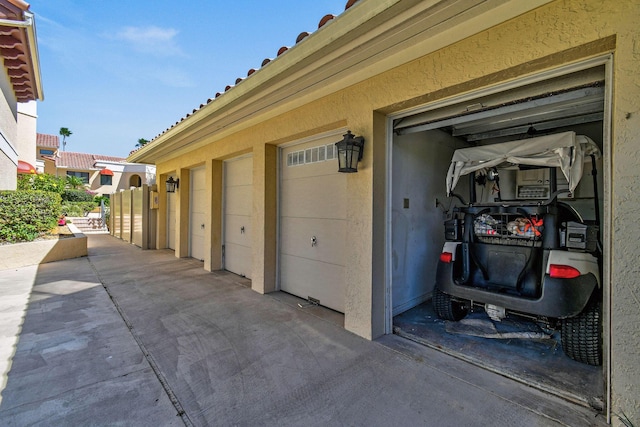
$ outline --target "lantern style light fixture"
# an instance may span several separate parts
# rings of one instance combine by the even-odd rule
[[[177,188],[179,188],[179,179],[174,179],[171,175],[168,180],[166,182],[166,192],[169,193],[174,193]]]
[[[343,139],[335,144],[337,150],[339,166],[338,172],[347,173],[352,173],[357,172],[358,163],[363,157],[364,140],[363,136],[355,137],[349,129],[345,135],[343,135]]]

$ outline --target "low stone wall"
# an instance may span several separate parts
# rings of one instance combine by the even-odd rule
[[[60,239],[44,240],[6,245],[0,246],[0,270],[10,269],[68,259],[87,256],[87,237],[83,234],[72,224],[67,224],[74,236]]]

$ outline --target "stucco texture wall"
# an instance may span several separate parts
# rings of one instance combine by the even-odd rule
[[[610,53],[614,54],[613,69],[612,151],[609,156],[613,181],[610,189],[605,189],[612,203],[606,216],[613,218],[611,234],[611,281],[610,304],[612,337],[611,362],[612,412],[623,412],[640,424],[640,406],[637,389],[640,379],[639,291],[636,278],[640,276],[637,259],[640,252],[640,229],[637,225],[637,212],[640,207],[637,189],[640,185],[638,138],[640,123],[640,92],[637,75],[640,63],[640,33],[636,22],[640,12],[640,2],[629,0],[606,2],[600,0],[568,1],[554,2],[455,44],[381,74],[334,94],[317,99],[310,98],[308,104],[251,127],[237,126],[236,130],[227,128],[224,137],[214,133],[207,136],[208,145],[178,157],[157,163],[159,175],[202,164],[209,159],[223,159],[253,151],[261,152],[265,144],[278,145],[311,135],[345,126],[366,139],[364,158],[357,173],[348,176],[348,241],[351,246],[348,261],[345,328],[370,339],[383,333],[384,306],[380,302],[385,290],[381,278],[373,277],[374,259],[380,260],[380,243],[384,238],[384,229],[372,226],[384,217],[385,199],[373,185],[385,185],[379,171],[384,171],[386,135],[383,124],[385,115],[405,109],[551,69],[567,64]],[[263,180],[272,175],[261,173],[254,178],[254,191],[268,187]],[[264,249],[259,249],[253,256],[265,256]],[[254,200],[264,200],[264,195],[255,195]]]
[[[570,0],[555,2],[452,46],[358,85],[352,97],[367,100],[373,108],[387,113],[534,73],[609,52],[613,53],[613,100],[611,131],[612,144],[608,164],[611,168],[612,185],[604,190],[610,195],[611,205],[605,209],[612,220],[611,241],[610,299],[611,361],[611,406],[614,422],[623,411],[635,423],[640,422],[640,402],[638,391],[640,380],[640,309],[639,265],[637,261],[640,250],[640,228],[636,226],[640,201],[637,190],[640,185],[640,143],[638,135],[640,128],[640,88],[638,77],[640,62],[640,34],[635,17],[640,16],[640,2],[628,0],[612,2]]]
[[[16,102],[8,79],[6,73],[0,73],[0,91],[4,96],[0,97],[0,133],[0,147],[2,150],[0,153],[0,190],[15,190],[17,183],[16,173],[17,167],[17,133]]]
[[[6,156],[4,152],[0,152],[0,190],[15,190],[17,185],[17,166],[10,158]]]

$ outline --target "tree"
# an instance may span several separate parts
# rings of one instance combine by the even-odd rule
[[[59,133],[63,138],[63,142],[62,140],[63,146],[63,151],[65,151],[66,145],[66,137],[68,137],[72,135],[72,131],[65,127],[61,127]]]
[[[149,141],[143,138],[139,138],[137,144],[135,146],[140,148],[147,144]]]
[[[71,189],[79,189],[84,187],[85,181],[81,178],[77,176],[70,175],[66,175],[66,185]]]

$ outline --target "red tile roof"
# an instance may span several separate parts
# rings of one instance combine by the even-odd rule
[[[45,147],[59,149],[59,137],[56,135],[45,134],[37,133],[36,142],[36,146],[41,147]]]
[[[95,154],[78,153],[72,152],[59,151],[58,155],[49,157],[55,160],[56,167],[78,170],[83,170],[100,169],[95,167],[95,163],[99,161],[124,162],[127,159],[120,157],[110,156]]]
[[[162,132],[152,139],[151,144],[159,137],[177,125],[220,96],[224,94],[220,92],[217,92],[214,98],[210,98],[197,109],[194,109],[192,113],[187,114],[173,125]],[[327,14],[320,19],[318,26],[318,30],[331,21],[337,17],[331,14]],[[303,42],[311,33],[303,32],[298,35],[296,40],[296,44]],[[248,72],[246,78],[236,78],[236,85],[245,80],[256,72],[256,69],[251,68]],[[356,3],[361,0],[348,0],[345,6],[345,11],[352,7]],[[278,50],[276,58],[286,53],[289,47],[283,46]],[[275,59],[267,58],[261,64],[263,67]],[[226,92],[234,88],[234,85],[226,85],[224,92]],[[140,147],[131,151],[130,155],[142,148]]]
[[[43,99],[39,68],[39,60],[36,46],[30,46],[31,43],[36,43],[33,16],[29,10],[30,5],[22,0],[0,0],[0,51],[0,56],[6,72],[9,78],[13,91],[18,102],[25,102],[34,100]]]

